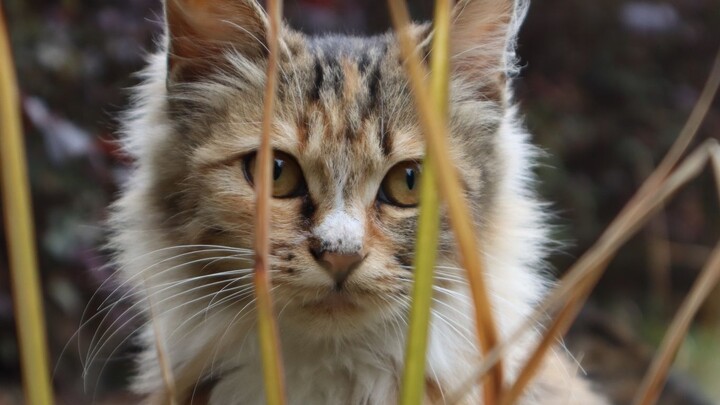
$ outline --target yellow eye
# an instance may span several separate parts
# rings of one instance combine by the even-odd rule
[[[272,196],[276,198],[290,198],[300,196],[306,194],[306,186],[302,171],[296,160],[288,154],[274,150],[273,162],[273,166],[271,174],[272,178]],[[256,153],[253,153],[244,159],[244,169],[247,180],[254,186],[254,180],[256,167]]]
[[[406,161],[398,164],[389,170],[382,182],[378,198],[383,202],[395,205],[401,207],[416,207],[419,201],[419,190],[421,170],[418,163],[411,161]]]

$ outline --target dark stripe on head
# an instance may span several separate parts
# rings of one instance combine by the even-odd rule
[[[297,125],[297,134],[298,138],[299,148],[301,150],[305,149],[309,141],[309,117],[305,116],[301,116],[298,120]]]
[[[361,74],[365,74],[366,71],[371,62],[371,60],[368,54],[367,53],[363,53],[360,58],[358,62],[358,69]]]
[[[387,122],[383,126],[381,122],[379,130],[379,134],[380,146],[383,153],[386,157],[390,155],[392,151],[392,138],[390,132],[387,127]]]
[[[323,85],[324,77],[324,73],[322,64],[319,59],[315,59],[315,63],[314,68],[315,74],[313,87],[311,88],[309,97],[311,101],[318,101],[320,98],[320,92]]]
[[[373,111],[377,109],[380,96],[379,92],[380,90],[379,86],[381,77],[379,61],[374,68],[369,72],[368,83],[368,102],[366,107],[368,111]]]
[[[341,95],[343,90],[344,75],[339,61],[334,61],[329,67],[329,72],[326,72],[326,81],[328,84],[328,86],[334,93],[337,96]]]
[[[372,67],[366,66],[363,72],[367,71],[365,79],[368,91],[364,114],[366,116],[378,110],[378,106],[380,99],[381,66],[382,61],[387,51],[387,45],[383,43],[379,48],[378,46],[379,51],[376,59]]]

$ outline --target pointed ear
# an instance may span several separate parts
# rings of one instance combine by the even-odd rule
[[[253,0],[165,0],[165,12],[167,24],[168,50],[168,78],[174,81],[189,81],[203,76],[223,62],[223,52],[232,49],[251,59],[266,57],[266,36],[268,20],[264,10]]]
[[[528,2],[524,0],[459,0],[453,11],[453,20],[451,30],[451,63],[454,75],[463,77],[474,83],[481,85],[485,91],[503,91],[508,77],[515,69],[515,44],[518,30],[527,9]],[[494,89],[486,87],[499,86]]]

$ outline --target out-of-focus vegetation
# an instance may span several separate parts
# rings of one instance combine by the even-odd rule
[[[622,1],[545,0],[533,2],[519,42],[519,54],[524,68],[518,80],[518,97],[535,141],[549,151],[538,170],[542,178],[541,193],[555,205],[558,239],[567,242],[564,252],[553,257],[552,264],[559,271],[568,267],[594,240],[624,204],[673,141],[698,96],[717,49],[720,36],[720,5],[716,0]],[[92,325],[80,331],[80,345],[75,341],[81,315],[92,294],[111,272],[101,249],[106,208],[126,174],[128,163],[115,144],[118,114],[127,104],[127,88],[138,81],[130,75],[141,67],[144,50],[152,49],[152,38],[160,32],[160,0],[11,0],[2,2],[8,19],[20,84],[42,275],[52,358],[56,360],[55,384],[66,403],[87,403],[94,393],[100,398],[121,386],[128,372],[131,347],[114,355],[96,386],[96,372],[86,380],[88,395],[83,394],[80,359],[93,331]],[[621,251],[594,293],[593,304],[633,334],[644,337],[652,345],[660,340],[671,315],[701,267],[720,232],[720,222],[712,177],[704,176],[682,192],[668,205],[665,214]],[[286,2],[286,14],[294,26],[310,31],[380,32],[390,27],[385,0],[298,0]],[[676,363],[680,369],[688,370],[715,398],[719,398],[720,356],[720,292],[716,291],[703,309]],[[4,238],[0,246],[0,402],[16,403],[19,384],[19,364]],[[698,137],[720,136],[720,109],[716,101]],[[432,1],[410,1],[415,17],[425,19],[431,15]]]

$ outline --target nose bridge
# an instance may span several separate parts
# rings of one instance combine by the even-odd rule
[[[321,250],[346,254],[356,253],[363,250],[363,242],[365,229],[364,220],[361,213],[343,204],[337,204],[322,220],[320,224],[313,229],[313,235],[321,244]]]

